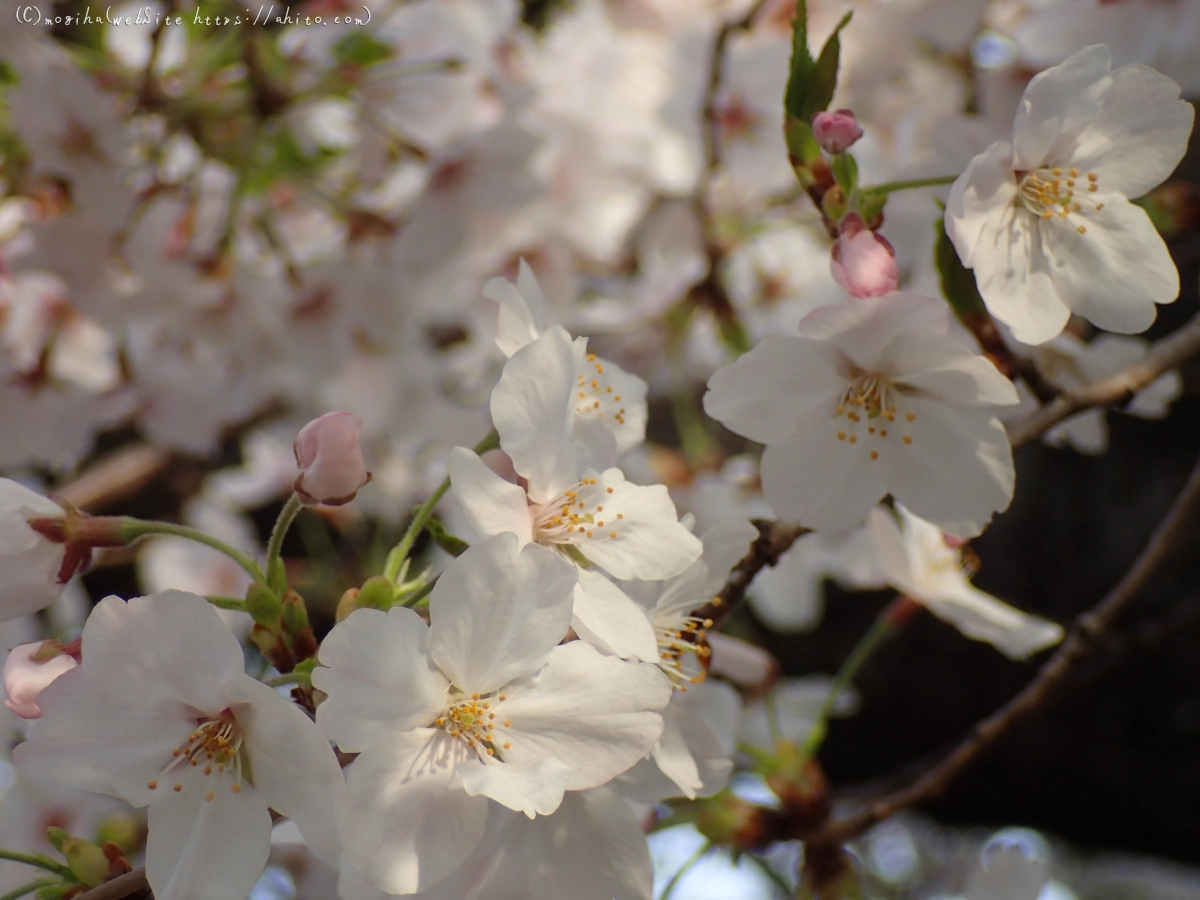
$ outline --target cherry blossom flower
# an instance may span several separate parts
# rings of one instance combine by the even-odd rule
[[[598,458],[610,463],[643,441],[648,413],[645,400],[647,385],[643,380],[626,372],[616,364],[587,352],[588,338],[579,336],[572,343],[575,389],[572,402],[576,436],[597,448]],[[496,344],[510,358],[519,350],[540,337],[547,331],[545,297],[532,270],[522,258],[516,285],[502,278],[492,278],[484,287],[484,296],[496,301],[500,308]],[[492,415],[499,429],[501,425],[493,393]],[[509,409],[501,403],[499,412],[503,415]],[[550,327],[566,334],[560,327]]]
[[[331,505],[343,505],[353,500],[359,489],[370,481],[372,475],[366,469],[360,445],[361,418],[349,412],[333,411],[325,414],[307,423],[299,432],[294,447],[296,461],[301,470],[295,481],[294,488],[307,502]]]
[[[572,898],[576,900],[652,900],[653,873],[647,844],[637,819],[626,803],[612,790],[604,787],[565,794],[562,805],[552,815],[527,818],[496,803],[489,804],[486,832],[473,853],[452,874],[427,890],[414,895],[414,900],[487,900],[499,896],[550,898]],[[386,900],[391,896],[366,882],[358,872],[344,865],[337,885],[343,900]]]
[[[44,714],[31,728],[30,739],[13,752],[19,770],[31,778],[68,784],[124,799],[135,807],[148,806],[147,876],[156,897],[166,900],[224,900],[250,892],[270,853],[271,809],[294,819],[317,856],[335,860],[341,850],[337,827],[344,782],[334,753],[309,718],[277,692],[245,674],[242,648],[212,607],[198,595],[169,591],[125,601],[112,596],[98,603],[85,625],[82,640],[83,662],[42,691],[38,701]]]
[[[1006,655],[1016,659],[1024,658],[1060,641],[1064,632],[1058,624],[1024,613],[975,588],[970,584],[960,548],[949,546],[940,529],[897,504],[898,519],[882,507],[873,510],[868,521],[868,527],[880,564],[892,586],[955,627],[968,637],[989,642]]]
[[[62,519],[65,511],[51,500],[9,479],[0,479],[0,621],[31,614],[52,604],[59,596],[74,570],[64,571],[66,549],[62,543],[55,543],[29,526],[29,520],[37,518]]]
[[[78,660],[55,641],[41,641],[17,645],[5,659],[3,667],[3,686],[6,697],[6,706],[21,718],[30,719],[41,718],[42,712],[37,702],[41,692],[61,675],[77,666]]]
[[[828,307],[811,312],[800,324],[799,335],[771,337],[713,376],[703,402],[707,413],[735,432],[767,445],[762,461],[763,492],[776,514],[818,530],[840,531],[856,526],[885,494],[891,494],[947,531],[960,536],[978,535],[994,511],[1008,507],[1015,483],[1011,447],[993,408],[1017,403],[1016,389],[992,364],[951,333],[951,313],[942,301],[899,292],[856,302],[854,308]]]
[[[461,447],[451,450],[449,469],[452,486],[470,524],[483,538],[511,531],[522,545],[532,542],[559,549],[584,568],[593,563],[619,579],[659,580],[679,575],[701,555],[701,543],[679,521],[666,487],[632,485],[617,467],[598,471],[587,467],[580,458],[590,458],[574,440],[575,357],[571,338],[556,326],[511,356],[492,395],[492,411],[502,448],[510,457],[523,484],[509,483],[490,470],[476,454]],[[644,656],[653,639],[641,610],[601,576],[591,577],[585,572],[580,578],[575,610],[576,631],[597,638],[607,634],[611,640],[604,648],[622,655]]]
[[[537,545],[520,545],[512,534],[502,534],[472,546],[442,574],[431,595],[428,626],[412,609],[358,610],[335,627],[322,645],[312,683],[330,696],[318,709],[318,723],[343,750],[360,754],[349,770],[348,797],[354,811],[344,830],[347,858],[369,883],[395,894],[427,890],[464,863],[484,837],[489,817],[487,798],[531,816],[554,813],[566,792],[604,785],[651,749],[664,727],[657,711],[669,701],[671,686],[655,667],[603,655],[582,640],[558,645],[570,625],[575,571],[564,559]]]
[[[1142,65],[1130,65],[1112,72],[1109,48],[1099,45],[1083,49],[1059,65],[1036,75],[1026,88],[1014,122],[1012,143],[999,141],[975,157],[951,188],[945,226],[964,264],[975,271],[979,290],[989,310],[1023,343],[1039,344],[1060,334],[1073,312],[1106,330],[1122,333],[1142,332],[1154,322],[1157,304],[1172,303],[1179,293],[1178,273],[1165,245],[1145,211],[1131,202],[1169,177],[1186,150],[1193,123],[1193,108],[1180,97],[1176,82]]]

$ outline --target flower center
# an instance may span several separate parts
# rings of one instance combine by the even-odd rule
[[[660,654],[660,667],[675,687],[685,693],[688,685],[705,681],[707,661],[712,653],[706,639],[706,630],[714,625],[712,620],[689,616],[669,626],[657,626],[655,630]],[[685,662],[693,657],[695,661],[694,665],[688,665],[685,672]]]
[[[613,540],[619,537],[619,522],[624,519],[624,513],[611,511],[611,498],[614,488],[599,485],[597,479],[585,479],[555,499],[531,508],[535,529],[534,539],[540,544],[581,544],[589,539]],[[610,501],[610,511],[605,513],[605,499]]]
[[[249,759],[244,746],[243,736],[230,710],[225,710],[216,717],[200,720],[196,729],[172,752],[173,760],[160,772],[159,779],[164,778],[175,769],[185,765],[196,769],[203,765],[202,773],[205,777],[216,775],[218,780],[227,774],[233,779],[230,788],[233,793],[241,793],[243,780],[251,785]],[[183,783],[177,780],[171,784],[176,793],[183,791]],[[147,781],[147,788],[154,790],[158,788],[158,779]],[[215,796],[215,790],[207,790],[205,800],[211,802]]]
[[[861,438],[872,445],[867,454],[871,460],[878,460],[882,448],[895,444],[886,440],[892,435],[898,435],[904,446],[913,444],[912,427],[917,415],[912,411],[903,409],[905,389],[892,383],[885,375],[864,372],[859,374],[844,393],[835,412],[837,440],[852,445],[858,444]]]
[[[450,736],[462,740],[479,754],[501,758],[497,751],[511,748],[511,741],[501,740],[505,735],[503,729],[511,728],[511,722],[497,715],[497,710],[506,698],[504,693],[483,695],[476,693],[469,695],[459,693],[452,697],[444,714],[435,720],[434,725],[445,730]],[[497,734],[497,725],[502,731]]]
[[[1023,174],[1020,178],[1018,193],[1019,201],[1026,209],[1044,220],[1067,219],[1071,214],[1101,210],[1104,203],[1096,203],[1087,196],[1098,191],[1098,176],[1093,172],[1088,172],[1083,177],[1077,168],[1039,168]],[[1086,233],[1086,227],[1080,223],[1075,229],[1081,234]]]
[[[576,413],[581,416],[588,416],[603,419],[606,413],[619,424],[625,424],[625,408],[620,406],[622,398],[619,394],[614,394],[614,389],[604,376],[604,367],[594,354],[587,354],[585,367],[577,375]]]

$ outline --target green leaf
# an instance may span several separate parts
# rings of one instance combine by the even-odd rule
[[[355,32],[346,36],[335,45],[334,50],[335,57],[339,62],[367,66],[391,58],[394,52],[391,47],[362,32]]]
[[[816,60],[812,58],[807,45],[807,15],[806,2],[799,0],[793,21],[793,49],[789,77],[784,99],[786,119],[809,123],[814,113],[825,110],[829,104],[836,88],[840,54],[840,32],[851,20],[852,12],[847,12],[827,40]]]
[[[751,345],[748,337],[743,327],[735,316],[718,317],[718,325],[720,336],[728,348],[736,354],[740,355],[748,351]]]
[[[960,319],[965,315],[986,313],[986,308],[978,289],[974,273],[963,265],[952,242],[946,232],[943,217],[936,221],[935,261],[943,294]]]
[[[459,556],[471,546],[465,541],[445,531],[444,525],[435,519],[430,519],[425,526],[433,540],[446,552],[455,557]]]

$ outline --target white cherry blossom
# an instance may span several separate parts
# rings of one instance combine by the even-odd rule
[[[641,379],[625,371],[618,365],[588,352],[588,338],[579,336],[572,341],[575,388],[572,399],[575,416],[576,438],[587,441],[612,460],[644,441],[647,418],[646,394],[648,385]],[[543,292],[531,268],[521,259],[516,285],[502,278],[493,278],[484,286],[484,295],[498,303],[500,308],[496,344],[510,358],[518,351],[552,329],[563,330],[557,326],[547,326],[546,303]],[[493,393],[492,412],[498,428],[496,393]],[[605,447],[609,440],[615,442],[615,450]],[[499,407],[502,415],[506,410],[503,398]]]
[[[136,807],[148,806],[147,876],[156,897],[165,900],[224,900],[249,893],[269,856],[272,808],[296,821],[311,849],[321,858],[336,859],[340,851],[338,824],[344,781],[334,753],[311,720],[278,692],[245,674],[242,648],[211,605],[199,596],[175,590],[125,601],[111,596],[96,606],[83,629],[83,664],[60,676],[38,696],[43,715],[30,729],[30,739],[13,752],[19,770],[31,778],[72,785],[123,799]]]
[[[882,507],[873,510],[868,521],[868,527],[880,564],[891,586],[951,624],[968,637],[989,642],[1007,656],[1018,659],[1026,657],[1060,641],[1064,632],[1058,624],[1021,612],[971,585],[961,551],[949,545],[940,529],[897,504],[897,517]]]
[[[1015,486],[1011,447],[994,408],[1017,403],[1016,389],[993,365],[951,332],[951,315],[944,301],[898,292],[878,298],[858,300],[852,308],[824,306],[801,321],[798,335],[769,338],[712,377],[704,402],[707,413],[735,432],[767,445],[762,461],[763,492],[777,515],[818,530],[841,531],[859,524],[878,501],[888,493],[958,537],[979,534],[996,510],[1007,508]]]
[[[38,518],[62,519],[65,511],[51,500],[9,479],[0,479],[0,622],[31,614],[52,604],[60,595],[73,570],[64,572],[65,548],[63,544],[53,542],[30,527],[28,520]]]
[[[312,683],[330,696],[318,709],[318,722],[343,750],[360,754],[349,770],[348,795],[354,814],[347,819],[344,833],[348,860],[371,884],[395,894],[422,891],[441,881],[467,860],[485,835],[490,799],[531,816],[553,814],[567,792],[603,785],[639,760],[658,739],[664,725],[656,711],[668,703],[671,687],[655,667],[604,655],[581,640],[558,645],[570,625],[575,571],[564,559],[537,545],[520,546],[512,534],[502,534],[472,546],[443,573],[431,595],[428,626],[411,609],[359,610],[335,627],[322,645]]]
[[[1143,332],[1155,321],[1156,305],[1173,302],[1179,294],[1178,273],[1164,243],[1145,211],[1130,202],[1168,178],[1186,151],[1194,116],[1192,106],[1180,98],[1178,84],[1141,64],[1112,70],[1109,48],[1097,44],[1034,77],[1025,90],[1014,121],[1012,142],[998,141],[975,157],[951,188],[945,227],[965,266],[974,269],[980,293],[992,314],[1011,328],[1017,340],[1036,345],[1059,335],[1074,312],[1103,329],[1121,333]]]

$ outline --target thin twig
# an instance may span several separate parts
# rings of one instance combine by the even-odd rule
[[[134,870],[102,884],[87,891],[81,895],[89,900],[118,900],[148,889],[149,887],[144,866]]]
[[[952,781],[1015,724],[1039,710],[1053,691],[1074,668],[1100,644],[1106,632],[1137,595],[1152,575],[1173,551],[1200,505],[1200,465],[1199,461],[1171,508],[1155,530],[1145,548],[1119,583],[1090,611],[1080,616],[1058,651],[1040,670],[1037,676],[1011,701],[975,726],[970,735],[949,755],[909,786],[877,800],[860,813],[825,825],[809,838],[810,842],[825,845],[840,844],[907,807],[939,796]]]
[[[1062,394],[1010,428],[1009,434],[1012,445],[1015,449],[1038,438],[1052,427],[1075,413],[1091,408],[1115,405],[1129,400],[1139,391],[1200,352],[1200,315],[1197,315],[1181,328],[1153,344],[1143,359],[1117,372],[1094,381],[1076,390]]]
[[[782,555],[801,537],[812,530],[794,523],[755,519],[753,523],[760,533],[747,554],[733,569],[721,590],[709,603],[694,613],[697,618],[714,620],[714,627],[718,627],[744,602],[746,589],[762,569],[774,566]]]

